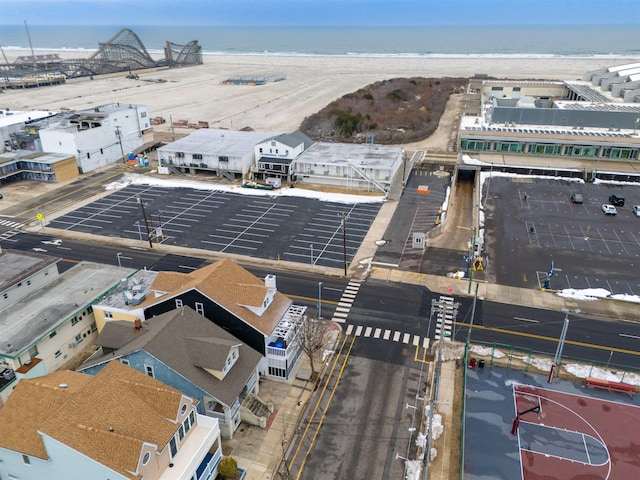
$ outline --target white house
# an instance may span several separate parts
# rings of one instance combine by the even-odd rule
[[[80,172],[85,173],[110,164],[125,160],[126,155],[151,140],[152,130],[147,107],[143,105],[124,104],[117,103],[104,105],[91,109],[67,112],[62,118],[39,131],[43,151],[55,153],[75,154]]]
[[[259,143],[255,147],[255,153],[256,163],[252,169],[253,174],[252,177],[258,179],[265,179],[271,177],[282,179],[289,181],[291,172],[290,165],[300,154],[313,145],[314,141],[299,130],[290,134],[284,134],[276,136]]]
[[[25,125],[33,121],[54,116],[57,113],[49,111],[24,111],[0,110],[0,152],[8,149],[12,150],[16,149],[25,148],[19,145],[14,134],[20,134]]]

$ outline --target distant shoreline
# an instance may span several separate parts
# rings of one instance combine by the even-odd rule
[[[213,128],[241,129],[247,127],[257,131],[294,132],[306,117],[317,112],[336,99],[378,81],[414,77],[434,78],[455,77],[469,78],[481,74],[500,79],[557,81],[568,80],[581,80],[586,72],[634,62],[634,58],[586,58],[459,58],[332,56],[236,55],[204,55],[204,65],[170,69],[152,69],[139,73],[140,80],[126,79],[127,72],[74,80],[63,85],[30,89],[6,90],[2,95],[2,108],[17,110],[49,110],[94,108],[98,105],[121,102],[147,105],[151,117],[162,116],[168,123],[157,126],[157,130],[168,129],[169,120],[187,120],[191,123],[205,121]],[[229,78],[261,77],[285,77],[284,81],[268,82],[261,86],[235,86],[221,84]],[[62,59],[78,58],[78,52],[67,50],[38,50],[38,54],[58,54]]]

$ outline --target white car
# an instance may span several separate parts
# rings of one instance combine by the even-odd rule
[[[603,204],[601,208],[602,208],[603,213],[606,215],[615,215],[617,214],[617,210],[615,206],[608,204]]]
[[[640,217],[640,205],[634,205],[632,208],[633,213],[636,217]]]

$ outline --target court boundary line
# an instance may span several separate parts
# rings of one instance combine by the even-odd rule
[[[608,469],[607,474],[604,480],[609,480],[611,475],[612,463],[612,457],[607,443],[605,442],[600,433],[589,421],[572,409],[565,405],[548,397],[543,397],[536,393],[527,393],[538,398],[540,403],[542,398],[572,413],[579,418],[597,434],[602,445],[604,445],[608,458]],[[544,392],[552,392],[556,394],[578,397],[589,400],[603,400],[592,397],[570,393],[556,391],[536,386],[519,383],[512,383],[514,407],[517,416],[516,389],[517,386],[527,387]],[[519,455],[521,466],[523,480],[524,480],[524,466],[522,460],[522,456],[520,452],[522,451],[520,442],[518,440]],[[565,457],[557,457],[552,455],[537,453],[546,457],[562,458],[571,462],[575,462]],[[626,407],[636,405],[631,405],[620,402],[613,402]],[[558,427],[549,427],[553,429]],[[518,439],[519,440],[519,432]]]

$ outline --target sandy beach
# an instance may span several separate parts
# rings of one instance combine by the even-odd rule
[[[140,74],[140,80],[125,79],[126,73],[70,81],[64,85],[22,90],[8,90],[0,95],[0,108],[19,110],[39,109],[44,110],[83,109],[114,102],[146,104],[152,117],[160,116],[166,119],[209,122],[211,128],[239,129],[249,127],[259,131],[290,132],[296,129],[305,117],[319,110],[335,99],[379,80],[401,77],[469,77],[480,73],[500,78],[565,80],[580,80],[585,72],[614,65],[630,63],[634,60],[545,58],[437,58],[350,57],[297,56],[216,55],[205,56],[203,65],[182,68],[150,71]],[[258,86],[220,85],[222,81],[232,77],[285,77],[285,80]],[[37,52],[42,53],[57,53],[68,59],[70,52]],[[155,129],[161,131],[169,129],[168,123]]]

